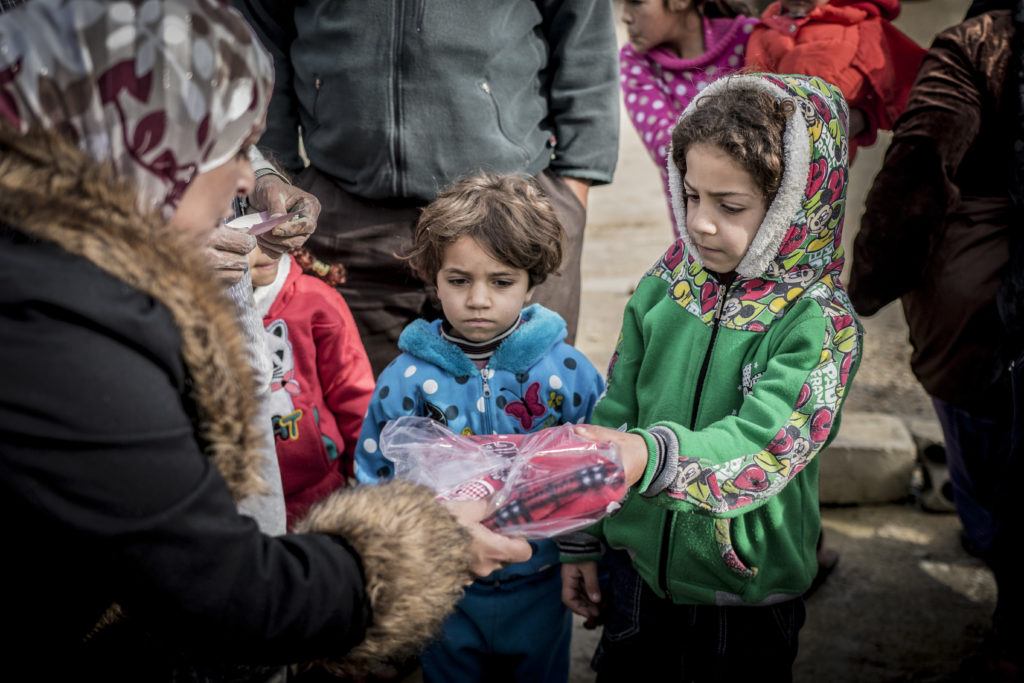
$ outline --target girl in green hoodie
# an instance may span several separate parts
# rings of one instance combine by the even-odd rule
[[[593,414],[593,427],[578,428],[585,437],[619,443],[627,459],[646,458],[646,468],[617,513],[584,532],[562,539],[564,602],[591,620],[604,613],[606,625],[594,663],[602,681],[640,674],[680,680],[789,679],[804,615],[802,596],[814,577],[819,523],[817,457],[838,431],[840,409],[860,360],[862,330],[838,278],[844,262],[841,238],[847,179],[847,106],[838,88],[814,77],[761,74],[729,77],[712,84],[685,110],[673,132],[669,165],[670,185],[681,237],[645,275],[626,309],[620,340],[612,360],[607,392]],[[610,548],[611,580],[603,599],[596,578],[596,560]]]

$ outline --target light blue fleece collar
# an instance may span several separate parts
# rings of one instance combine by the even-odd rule
[[[556,343],[566,337],[566,325],[560,315],[538,304],[533,304],[522,311],[523,322],[495,351],[488,363],[488,368],[516,373],[526,372]],[[440,336],[441,319],[429,322],[419,318],[404,329],[398,343],[400,350],[434,364],[453,377],[480,375],[479,368],[456,346]]]

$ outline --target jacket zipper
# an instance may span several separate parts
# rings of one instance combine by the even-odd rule
[[[719,300],[712,322],[711,336],[704,357],[698,379],[690,425],[691,430],[695,429],[699,405],[703,387],[718,331],[722,312],[726,301],[727,285],[719,285]],[[672,600],[667,578],[669,554],[669,545],[676,512],[667,510],[662,531],[661,552],[660,550],[658,580],[668,599]]]
[[[484,422],[489,433],[493,431],[493,426],[491,423],[491,417],[489,412],[487,409],[489,406],[491,394],[490,386],[488,380],[488,375],[489,369],[486,367],[481,370],[482,388],[484,403]]]
[[[402,51],[403,12],[404,8],[402,0],[395,0],[394,4],[395,16],[395,30],[392,43],[392,67],[393,121],[394,130],[392,140],[392,161],[394,172],[393,188],[396,197],[401,197],[405,194],[400,170],[401,156],[400,132],[401,120],[401,90],[399,81],[400,67],[400,59]]]

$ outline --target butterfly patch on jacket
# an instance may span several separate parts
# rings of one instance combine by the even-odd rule
[[[503,409],[506,414],[517,419],[524,430],[529,430],[533,427],[535,420],[543,416],[547,411],[547,405],[540,400],[540,393],[541,385],[538,380],[529,385],[521,395],[517,395],[513,390],[503,387],[501,391],[507,391],[518,399],[506,403]]]

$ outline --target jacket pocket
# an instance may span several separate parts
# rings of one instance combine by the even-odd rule
[[[321,76],[315,73],[313,82],[314,88],[313,98],[311,110],[315,128],[320,128],[319,103],[323,86],[323,80]]]
[[[501,104],[493,91],[491,86],[488,81],[479,81],[478,86],[491,102],[494,112],[497,128],[503,138],[511,145],[515,148],[522,157],[524,163],[529,163],[530,159],[529,151],[526,148],[520,141],[515,139],[509,134],[508,129],[503,120]]]
[[[732,518],[717,518],[714,525],[714,538],[724,564],[734,575],[746,581],[753,579],[759,571],[756,567],[749,567],[740,557],[732,543],[731,532]]]

